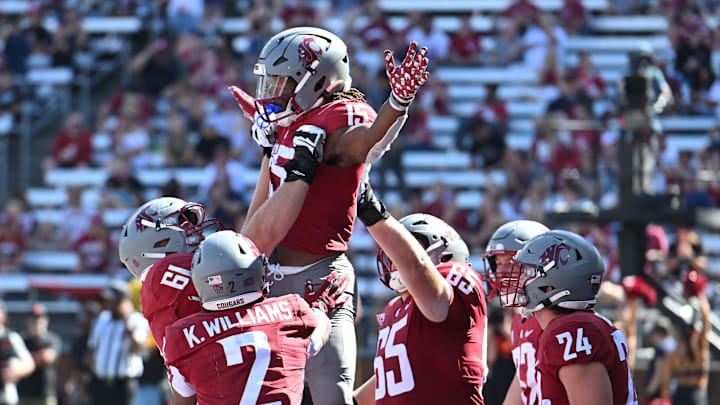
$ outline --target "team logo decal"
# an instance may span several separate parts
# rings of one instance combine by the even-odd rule
[[[564,243],[550,245],[543,253],[540,257],[540,263],[548,263],[553,260],[556,264],[560,264],[564,265],[568,263],[570,256],[571,247]]]
[[[316,42],[314,37],[308,37],[303,39],[301,43],[298,48],[298,60],[303,66],[308,66],[317,60],[320,55],[322,55],[323,51],[320,45]]]
[[[217,285],[213,285],[213,289],[216,294],[223,294],[224,290],[224,288],[222,284],[215,284]]]
[[[148,207],[136,217],[136,227],[138,232],[141,232],[148,228],[143,221],[146,221],[151,223],[154,222],[152,217],[158,215],[158,211],[151,207]]]

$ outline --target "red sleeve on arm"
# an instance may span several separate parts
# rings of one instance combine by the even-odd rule
[[[334,103],[329,107],[329,111],[323,116],[327,117],[324,128],[328,134],[340,128],[375,122],[374,121],[377,115],[373,108],[366,103],[355,101],[343,101]]]
[[[452,292],[451,303],[448,315],[448,320],[464,328],[471,327],[486,315],[486,301],[479,276],[467,265],[459,263],[449,263],[440,270],[452,287]]]

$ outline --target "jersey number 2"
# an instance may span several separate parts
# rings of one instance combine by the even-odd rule
[[[233,335],[219,340],[216,342],[222,345],[225,355],[228,367],[243,364],[244,360],[241,350],[242,346],[253,346],[255,350],[255,359],[251,366],[251,368],[241,400],[240,405],[256,405],[270,361],[270,349],[267,337],[263,332],[256,331]]]
[[[384,348],[385,358],[378,356],[374,358],[374,365],[376,380],[375,399],[378,400],[385,397],[386,393],[390,396],[396,396],[410,391],[414,389],[414,378],[411,366],[408,357],[406,347],[404,343],[395,343],[395,338],[398,331],[407,326],[407,315],[406,315],[390,327],[386,327],[379,331],[378,342],[378,350]],[[384,364],[384,360],[393,358],[396,357],[399,364],[400,372],[399,380],[396,379],[394,370],[385,372]]]

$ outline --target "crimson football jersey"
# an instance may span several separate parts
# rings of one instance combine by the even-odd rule
[[[374,365],[376,379],[375,396],[376,404],[388,405],[403,404],[483,404],[482,391],[487,369],[486,361],[487,325],[485,297],[479,277],[468,264],[459,262],[448,262],[437,267],[440,272],[453,287],[453,296],[446,320],[437,324],[424,317],[410,295],[404,303],[400,296],[391,300],[382,314],[378,315],[379,330],[377,350]]]
[[[512,355],[516,370],[516,377],[522,390],[522,396],[523,404],[528,405],[540,405],[540,387],[538,383],[536,365],[538,342],[542,329],[537,319],[533,317],[523,318],[520,312],[515,312],[511,326],[511,333]]]
[[[310,336],[317,326],[317,319],[306,302],[295,293],[280,297],[267,299],[249,306],[218,312],[201,312],[182,319],[167,328],[164,345],[165,356],[173,389],[185,398],[196,394],[199,405],[255,404],[299,405],[302,398],[304,379],[304,368],[309,355]]]
[[[319,166],[300,213],[280,245],[292,249],[318,255],[326,255],[330,253],[346,251],[351,234],[356,213],[356,194],[365,164],[346,167],[334,166],[323,161]],[[283,184],[286,175],[283,165],[294,158],[293,135],[302,125],[311,125],[324,129],[327,135],[338,129],[373,122],[376,117],[375,111],[365,102],[342,100],[329,103],[303,114],[290,127],[278,127],[277,139],[270,160],[270,196]]]
[[[542,405],[561,405],[569,403],[565,390],[559,377],[559,369],[566,365],[592,363],[596,362],[605,365],[612,388],[613,404],[633,405],[638,403],[627,359],[628,355],[628,345],[624,334],[615,328],[610,321],[595,312],[578,311],[570,314],[560,316],[552,320],[547,326],[539,339],[538,364],[541,380]]]
[[[201,311],[201,307],[196,290],[191,281],[191,275],[190,271],[193,253],[176,253],[157,261],[143,276],[140,297],[141,306],[143,314],[149,323],[153,337],[157,345],[161,348],[166,327],[178,320],[187,316]]]

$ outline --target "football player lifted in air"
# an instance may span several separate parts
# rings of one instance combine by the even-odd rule
[[[524,318],[519,311],[514,314],[511,327],[511,338],[513,362],[516,368],[516,376],[513,380],[504,400],[504,405],[540,405],[540,389],[536,376],[536,355],[538,347],[537,343],[541,329],[535,317]],[[481,275],[490,287],[488,297],[491,301],[498,291],[498,285],[509,276],[512,257],[532,238],[549,230],[546,226],[536,221],[522,220],[509,222],[499,227],[490,238],[483,256],[485,269]],[[501,303],[513,300],[513,297],[500,295]]]
[[[411,214],[398,221],[391,217],[381,202],[374,197],[371,187],[366,183],[360,197],[358,215],[378,245],[378,272],[381,281],[398,294],[378,317],[379,328],[377,350],[374,362],[375,375],[355,391],[355,398],[358,404],[483,404],[482,389],[487,372],[486,355],[486,302],[479,275],[469,266],[469,249],[454,229],[438,218],[424,214]]]
[[[208,233],[222,230],[222,224],[216,219],[204,219],[205,211],[202,205],[171,197],[164,197],[147,202],[132,214],[123,227],[119,244],[119,258],[131,273],[142,280],[140,295],[143,314],[148,321],[156,343],[161,346],[166,327],[177,320],[201,310],[197,292],[191,282],[191,271],[192,254]],[[280,210],[289,210],[303,200],[309,188],[314,172],[320,161],[319,153],[314,146],[323,142],[322,136],[309,139],[303,134],[298,134],[295,139],[297,152],[293,161],[299,168],[295,171],[302,174],[303,181],[294,181],[292,176],[279,188],[295,198],[282,200],[276,207]],[[253,232],[262,232],[262,228],[255,228]],[[257,236],[251,232],[248,237]]]
[[[504,306],[522,307],[523,315],[535,317],[543,331],[538,342],[537,361],[541,391],[541,403],[578,405],[637,404],[637,398],[628,362],[628,346],[625,336],[607,319],[593,310],[604,271],[604,265],[598,250],[580,235],[568,231],[552,230],[532,238],[513,258],[510,272],[499,284],[500,297],[506,296],[507,300],[501,301]]]
[[[348,279],[347,294],[354,298],[329,316],[333,320],[330,340],[323,351],[308,362],[306,377],[315,405],[352,404],[356,357],[354,321],[357,304],[353,267],[345,255],[356,215],[356,195],[363,171],[389,148],[407,118],[407,111],[417,91],[427,79],[427,48],[419,48],[413,41],[403,62],[396,67],[392,51],[385,51],[385,58],[392,93],[377,115],[357,89],[352,89],[347,48],[341,39],[326,30],[309,27],[299,27],[282,31],[271,38],[263,48],[253,71],[259,78],[255,100],[235,86],[229,87],[246,117],[253,120],[252,137],[265,151],[260,174],[242,233],[252,239],[261,251],[271,257],[270,273],[274,283],[270,295],[279,296],[291,293],[302,293],[306,280],[319,283],[334,270]],[[299,133],[308,138],[326,136],[323,157],[303,204],[298,202],[292,209],[280,210],[276,206],[287,200],[300,201],[297,196],[283,192],[281,185],[296,177],[302,179],[303,167],[294,162]]]
[[[269,284],[267,277],[267,261],[250,239],[231,231],[222,231],[207,237],[193,255],[191,278],[202,302],[202,311],[177,321],[167,328],[163,345],[175,405],[278,404],[299,405],[302,399],[305,364],[309,357],[315,355],[327,341],[330,331],[330,323],[326,314],[345,302],[336,300],[344,293],[345,278],[332,273],[324,284],[314,291],[308,286],[304,299],[296,294],[267,299]]]

